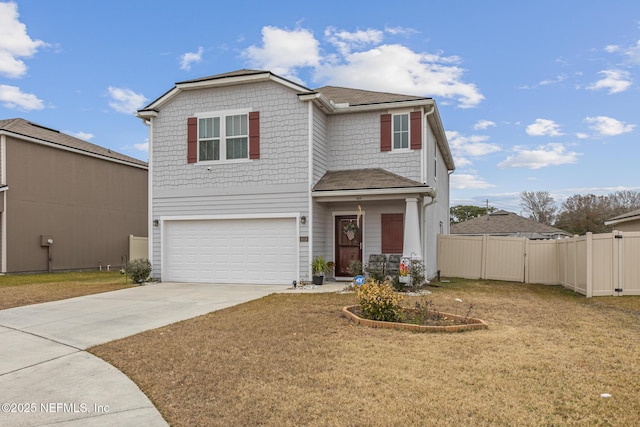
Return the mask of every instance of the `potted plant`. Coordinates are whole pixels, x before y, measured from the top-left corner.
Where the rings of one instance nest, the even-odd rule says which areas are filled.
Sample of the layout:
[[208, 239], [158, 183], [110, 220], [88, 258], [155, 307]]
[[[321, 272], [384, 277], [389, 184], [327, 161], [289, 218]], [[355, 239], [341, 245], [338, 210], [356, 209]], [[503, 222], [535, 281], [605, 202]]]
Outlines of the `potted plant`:
[[323, 285], [324, 273], [329, 273], [330, 271], [329, 263], [322, 256], [318, 256], [313, 259], [312, 265], [311, 263], [313, 278], [313, 285]]

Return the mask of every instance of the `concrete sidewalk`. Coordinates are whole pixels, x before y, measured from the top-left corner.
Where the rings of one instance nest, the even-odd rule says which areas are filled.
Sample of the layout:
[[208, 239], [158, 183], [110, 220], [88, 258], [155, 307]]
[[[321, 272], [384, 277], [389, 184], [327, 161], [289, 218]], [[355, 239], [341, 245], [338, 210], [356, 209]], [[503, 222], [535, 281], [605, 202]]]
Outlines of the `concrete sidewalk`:
[[152, 426], [167, 426], [166, 422], [151, 402], [131, 380], [111, 365], [84, 351], [89, 347], [239, 304], [275, 293], [335, 292], [344, 288], [344, 284], [331, 283], [321, 286], [294, 290], [289, 286], [235, 284], [231, 285], [156, 283], [122, 290], [15, 308], [0, 311], [0, 425], [5, 426]]

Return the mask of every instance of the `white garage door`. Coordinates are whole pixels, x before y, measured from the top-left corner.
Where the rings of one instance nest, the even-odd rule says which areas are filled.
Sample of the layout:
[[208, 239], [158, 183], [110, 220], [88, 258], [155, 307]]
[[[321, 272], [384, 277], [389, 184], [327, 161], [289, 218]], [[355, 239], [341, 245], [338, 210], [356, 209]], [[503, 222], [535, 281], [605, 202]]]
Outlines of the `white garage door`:
[[165, 222], [164, 235], [162, 280], [178, 282], [290, 284], [297, 278], [297, 259], [296, 222], [294, 218], [266, 218], [262, 219], [181, 220]]

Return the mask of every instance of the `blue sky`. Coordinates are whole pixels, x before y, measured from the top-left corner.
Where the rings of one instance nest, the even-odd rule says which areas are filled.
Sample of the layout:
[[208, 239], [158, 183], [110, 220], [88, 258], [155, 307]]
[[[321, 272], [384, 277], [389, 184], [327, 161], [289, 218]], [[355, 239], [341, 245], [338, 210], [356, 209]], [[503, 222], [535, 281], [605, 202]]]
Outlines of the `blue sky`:
[[549, 191], [558, 203], [572, 194], [605, 194], [622, 189], [640, 190], [640, 127], [640, 2], [634, 0], [530, 1], [342, 1], [305, 2], [277, 1], [152, 1], [21, 0], [0, 3], [0, 119], [21, 117], [146, 161], [147, 128], [133, 114], [180, 81], [246, 68], [266, 69], [312, 88], [333, 85], [432, 97], [437, 101], [457, 169], [451, 177], [451, 204], [485, 204], [520, 213], [518, 194], [523, 191]]

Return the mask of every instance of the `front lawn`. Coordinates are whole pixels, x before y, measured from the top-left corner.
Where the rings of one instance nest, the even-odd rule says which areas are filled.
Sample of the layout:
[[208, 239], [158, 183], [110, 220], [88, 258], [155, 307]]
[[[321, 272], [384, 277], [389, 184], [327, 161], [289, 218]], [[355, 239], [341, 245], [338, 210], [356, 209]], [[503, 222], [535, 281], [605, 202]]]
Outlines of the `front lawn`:
[[118, 272], [90, 271], [88, 272], [69, 272], [61, 273], [0, 275], [0, 309], [5, 309], [20, 306], [64, 299], [85, 295], [110, 291], [132, 286], [125, 283], [125, 277]]
[[488, 321], [490, 329], [452, 334], [416, 333], [356, 326], [341, 316], [341, 307], [355, 303], [354, 294], [279, 294], [92, 348], [91, 352], [108, 361], [133, 379], [154, 403], [172, 426], [257, 425], [282, 426], [318, 425], [363, 426], [394, 425], [453, 426], [636, 425], [640, 406], [640, 297], [584, 298], [560, 287], [499, 282], [455, 280], [433, 288], [430, 298], [439, 310], [464, 314], [473, 303], [470, 315]]

